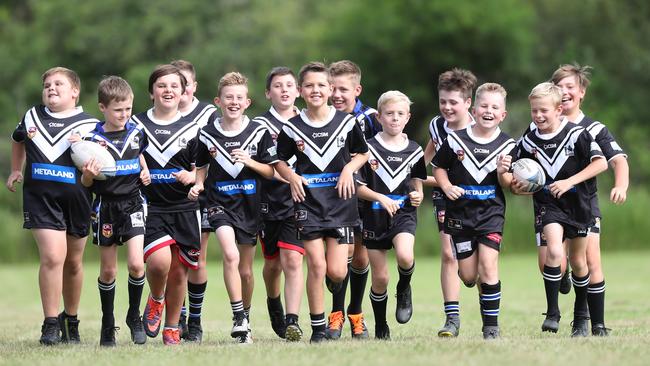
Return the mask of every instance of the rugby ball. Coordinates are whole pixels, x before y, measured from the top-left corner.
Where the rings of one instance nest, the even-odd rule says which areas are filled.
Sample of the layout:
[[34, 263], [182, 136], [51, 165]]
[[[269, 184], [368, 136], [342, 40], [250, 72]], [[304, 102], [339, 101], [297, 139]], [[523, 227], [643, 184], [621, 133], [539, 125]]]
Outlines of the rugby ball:
[[92, 141], [82, 140], [71, 145], [71, 157], [76, 167], [81, 171], [86, 163], [93, 157], [99, 162], [102, 167], [99, 175], [94, 178], [97, 180], [104, 180], [108, 177], [115, 176], [117, 168], [115, 160], [107, 149], [99, 144]]
[[535, 160], [527, 158], [523, 158], [512, 163], [512, 171], [514, 178], [521, 182], [525, 182], [526, 186], [522, 189], [525, 191], [534, 193], [542, 189], [545, 184], [545, 173], [542, 167]]

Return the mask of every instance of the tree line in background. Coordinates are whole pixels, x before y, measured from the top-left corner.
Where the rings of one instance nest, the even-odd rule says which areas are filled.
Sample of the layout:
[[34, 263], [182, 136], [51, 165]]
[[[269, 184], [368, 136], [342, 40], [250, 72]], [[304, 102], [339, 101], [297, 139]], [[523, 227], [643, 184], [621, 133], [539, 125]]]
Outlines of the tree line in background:
[[[464, 1], [452, 0], [358, 0], [302, 1], [280, 0], [148, 1], [114, 0], [77, 2], [62, 0], [8, 0], [0, 4], [0, 56], [3, 70], [0, 74], [0, 124], [5, 138], [0, 141], [0, 169], [5, 180], [9, 170], [10, 133], [27, 109], [40, 101], [42, 72], [55, 65], [64, 65], [77, 71], [82, 79], [81, 105], [89, 112], [99, 117], [96, 98], [96, 85], [103, 75], [121, 75], [130, 82], [135, 92], [134, 113], [150, 107], [147, 89], [148, 76], [155, 65], [181, 58], [195, 63], [199, 83], [198, 98], [213, 100], [219, 77], [228, 71], [240, 71], [249, 77], [252, 105], [248, 114], [252, 116], [262, 113], [268, 104], [264, 97], [264, 76], [272, 66], [285, 65], [296, 70], [307, 61], [319, 60], [327, 63], [345, 58], [359, 63], [363, 72], [363, 100], [372, 106], [383, 91], [400, 89], [413, 99], [412, 118], [407, 130], [412, 138], [424, 144], [428, 136], [427, 123], [438, 112], [436, 83], [439, 73], [456, 66], [472, 70], [482, 82], [500, 82], [508, 91], [508, 117], [502, 127], [513, 136], [519, 136], [530, 121], [526, 97], [533, 86], [548, 79], [557, 65], [575, 61], [595, 67], [584, 107], [585, 112], [606, 124], [629, 153], [633, 186], [642, 186], [650, 177], [650, 130], [645, 121], [650, 109], [643, 86], [650, 85], [650, 3], [644, 0], [607, 1], [523, 0]], [[20, 219], [20, 198], [3, 192], [0, 196], [3, 209]]]

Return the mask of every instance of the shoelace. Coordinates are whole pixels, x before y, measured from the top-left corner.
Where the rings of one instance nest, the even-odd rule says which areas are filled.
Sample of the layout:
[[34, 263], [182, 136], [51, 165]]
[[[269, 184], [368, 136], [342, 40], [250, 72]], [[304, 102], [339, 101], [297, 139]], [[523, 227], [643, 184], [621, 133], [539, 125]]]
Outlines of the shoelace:
[[354, 333], [357, 334], [363, 333], [364, 329], [363, 317], [360, 317], [359, 316], [358, 321], [351, 321]]
[[153, 320], [157, 317], [161, 317], [160, 316], [162, 312], [162, 308], [163, 304], [158, 302], [154, 300], [152, 300], [150, 305], [151, 309], [147, 315], [147, 319], [149, 320]]
[[331, 313], [329, 320], [330, 326], [329, 328], [337, 328], [335, 329], [341, 328], [344, 322], [344, 320], [343, 316], [341, 312]]

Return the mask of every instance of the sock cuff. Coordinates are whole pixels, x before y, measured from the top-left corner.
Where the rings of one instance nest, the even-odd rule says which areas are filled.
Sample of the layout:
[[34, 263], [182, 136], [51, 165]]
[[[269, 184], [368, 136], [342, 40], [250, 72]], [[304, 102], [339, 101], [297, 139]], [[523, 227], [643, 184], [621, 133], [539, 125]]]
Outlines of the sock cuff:
[[499, 281], [495, 284], [480, 283], [481, 289], [483, 294], [489, 294], [500, 293], [501, 287], [501, 281]]
[[554, 282], [559, 281], [560, 281], [562, 277], [561, 269], [560, 266], [554, 267], [550, 267], [545, 265], [544, 268], [542, 275], [545, 281], [546, 280]]
[[410, 268], [406, 269], [405, 269], [398, 265], [398, 273], [402, 275], [412, 275], [414, 272], [415, 267], [415, 263], [414, 261], [412, 265]]
[[313, 326], [325, 326], [326, 324], [325, 315], [324, 313], [316, 314], [311, 314], [310, 312], [310, 318], [312, 327]]
[[387, 291], [383, 291], [385, 292], [379, 294], [375, 292], [371, 289], [369, 296], [371, 300], [371, 301], [380, 302], [381, 302], [388, 299]]
[[187, 284], [188, 288], [187, 286], [188, 293], [194, 293], [198, 295], [202, 295], [204, 293], [207, 286], [207, 281], [199, 284], [192, 283], [188, 281]]
[[350, 272], [354, 274], [361, 275], [366, 274], [368, 273], [370, 268], [368, 264], [365, 268], [357, 268], [351, 265], [350, 266]]
[[128, 279], [128, 283], [137, 286], [146, 284], [145, 283], [146, 277], [147, 276], [143, 275], [140, 277], [134, 277], [129, 274]]
[[604, 293], [605, 291], [605, 282], [604, 280], [598, 283], [588, 285], [588, 293], [595, 294], [600, 293]]
[[585, 287], [589, 285], [590, 276], [589, 272], [586, 276], [582, 277], [577, 277], [573, 271], [571, 274], [571, 280], [574, 286], [577, 287]]
[[114, 289], [116, 285], [116, 281], [115, 279], [110, 283], [106, 283], [102, 282], [98, 277], [98, 280], [97, 281], [99, 290], [104, 291], [110, 291]]

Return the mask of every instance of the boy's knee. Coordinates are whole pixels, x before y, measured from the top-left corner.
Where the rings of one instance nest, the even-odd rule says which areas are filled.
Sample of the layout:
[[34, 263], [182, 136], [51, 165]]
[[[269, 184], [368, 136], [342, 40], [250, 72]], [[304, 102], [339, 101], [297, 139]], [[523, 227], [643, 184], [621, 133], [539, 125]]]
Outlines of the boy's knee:
[[127, 269], [130, 275], [134, 277], [140, 277], [143, 275], [144, 271], [144, 263], [140, 262], [128, 262], [127, 265]]
[[347, 274], [347, 268], [328, 268], [327, 271], [327, 275], [333, 282], [337, 283], [342, 282], [345, 278]]

